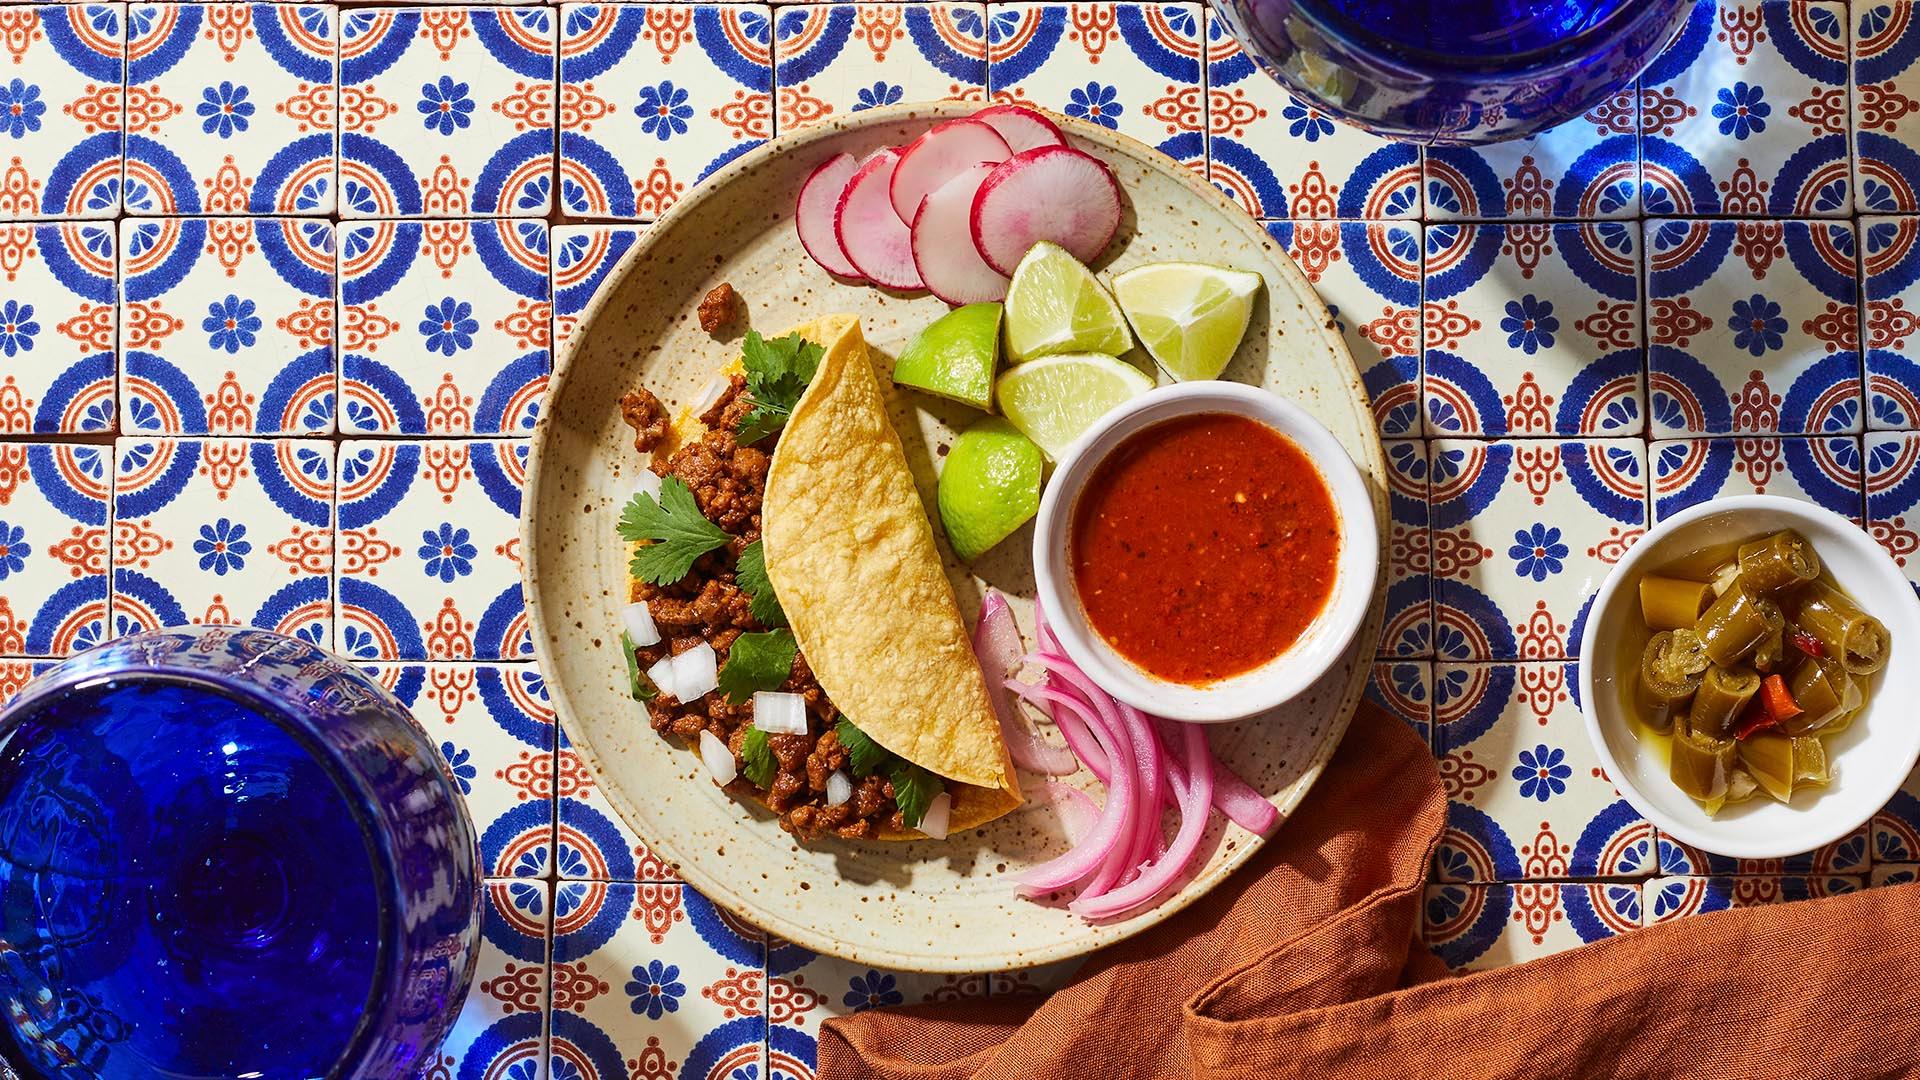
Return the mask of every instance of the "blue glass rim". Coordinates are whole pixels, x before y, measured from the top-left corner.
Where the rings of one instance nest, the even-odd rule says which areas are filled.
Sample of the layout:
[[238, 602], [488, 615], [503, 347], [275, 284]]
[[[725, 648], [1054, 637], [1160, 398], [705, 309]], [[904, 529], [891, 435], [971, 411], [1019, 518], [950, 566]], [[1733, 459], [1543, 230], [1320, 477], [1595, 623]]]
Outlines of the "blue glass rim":
[[[238, 703], [275, 724], [306, 751], [342, 794], [375, 863], [380, 924], [395, 923], [403, 904], [398, 894], [399, 870], [387, 828], [370, 809], [376, 797], [333, 748], [308, 730], [288, 704], [254, 687], [187, 670], [138, 665], [107, 673], [89, 672], [69, 682], [55, 669], [43, 676], [44, 686], [33, 685], [2, 710], [6, 722], [0, 726], [0, 749], [20, 726], [62, 695], [134, 681], [171, 684], [208, 692]], [[361, 1014], [352, 1034], [335, 1058], [335, 1065], [363, 1060], [372, 1044], [375, 1020], [382, 1015], [382, 1003], [396, 1000], [399, 956], [388, 933], [376, 934], [375, 970]]]
[[[1298, 0], [1296, 10], [1311, 15], [1321, 31], [1336, 39], [1341, 45], [1363, 55], [1378, 50], [1415, 69], [1443, 69], [1469, 75], [1485, 73], [1488, 57], [1466, 57], [1380, 36], [1342, 12], [1323, 7], [1314, 0]], [[1621, 5], [1596, 24], [1577, 33], [1536, 48], [1499, 56], [1503, 70], [1545, 68], [1590, 53], [1594, 39], [1618, 40], [1646, 21], [1672, 20], [1677, 12], [1651, 1]], [[1685, 0], [1679, 7], [1689, 8], [1694, 0]]]

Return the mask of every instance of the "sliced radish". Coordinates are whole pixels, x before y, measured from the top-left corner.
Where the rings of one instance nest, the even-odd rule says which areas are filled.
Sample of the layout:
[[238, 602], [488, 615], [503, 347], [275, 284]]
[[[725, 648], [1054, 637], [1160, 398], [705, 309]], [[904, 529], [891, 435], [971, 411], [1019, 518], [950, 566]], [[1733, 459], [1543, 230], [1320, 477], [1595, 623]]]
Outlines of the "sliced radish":
[[835, 235], [835, 211], [841, 195], [860, 164], [851, 154], [841, 153], [825, 161], [812, 172], [800, 190], [797, 202], [795, 220], [799, 241], [815, 262], [832, 274], [857, 281], [865, 279], [848, 258]]
[[834, 215], [834, 231], [840, 247], [860, 274], [882, 287], [909, 290], [923, 288], [912, 258], [909, 226], [894, 212], [888, 189], [902, 151], [889, 146], [860, 165], [841, 194]]
[[1041, 146], [1018, 153], [995, 168], [980, 185], [971, 210], [970, 231], [976, 249], [991, 267], [1008, 276], [1037, 241], [1053, 241], [1084, 263], [1090, 263], [1105, 249], [1119, 226], [1122, 213], [1121, 192], [1116, 178], [1102, 161], [1080, 150], [1062, 146]]
[[890, 181], [890, 199], [901, 221], [911, 223], [917, 215], [922, 199], [965, 169], [979, 162], [997, 163], [1007, 160], [1013, 153], [1006, 142], [992, 126], [969, 118], [961, 118], [936, 125], [904, 148]]
[[1067, 141], [1057, 125], [1043, 114], [1027, 107], [1013, 104], [1001, 104], [987, 107], [972, 114], [971, 119], [989, 124], [1001, 135], [1015, 154], [1039, 146], [1065, 146]]
[[954, 305], [1003, 300], [1010, 281], [983, 260], [972, 242], [970, 221], [973, 201], [981, 182], [997, 167], [992, 163], [982, 162], [968, 167], [923, 199], [911, 230], [912, 255], [919, 274], [928, 289], [945, 302]]

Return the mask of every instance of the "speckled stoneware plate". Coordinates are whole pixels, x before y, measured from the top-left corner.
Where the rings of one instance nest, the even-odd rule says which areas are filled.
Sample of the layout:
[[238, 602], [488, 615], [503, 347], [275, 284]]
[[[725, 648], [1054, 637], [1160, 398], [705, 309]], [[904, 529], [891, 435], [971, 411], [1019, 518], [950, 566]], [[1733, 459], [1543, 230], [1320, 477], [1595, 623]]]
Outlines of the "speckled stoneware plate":
[[[635, 472], [644, 467], [615, 405], [625, 390], [645, 384], [673, 407], [690, 402], [738, 346], [700, 331], [694, 307], [711, 287], [728, 281], [744, 296], [751, 325], [769, 334], [822, 313], [856, 312], [883, 374], [914, 333], [947, 310], [939, 300], [835, 282], [803, 253], [791, 223], [795, 191], [817, 163], [842, 150], [861, 156], [883, 145], [906, 143], [935, 121], [972, 111], [964, 102], [880, 108], [822, 122], [747, 153], [696, 188], [647, 231], [590, 304], [560, 357], [536, 433], [522, 527], [523, 563], [535, 644], [554, 708], [612, 805], [651, 849], [712, 900], [774, 934], [820, 952], [882, 967], [928, 972], [997, 970], [1060, 960], [1118, 941], [1177, 914], [1247, 860], [1262, 840], [1216, 817], [1191, 878], [1155, 910], [1121, 921], [1092, 926], [1063, 908], [1016, 899], [1010, 875], [1066, 846], [1051, 809], [1033, 805], [945, 842], [796, 844], [763, 809], [733, 800], [709, 781], [697, 753], [657, 736], [627, 692], [619, 639], [626, 558], [614, 526]], [[1355, 367], [1326, 310], [1282, 249], [1249, 217], [1180, 164], [1107, 129], [1058, 117], [1074, 143], [1112, 165], [1131, 203], [1120, 233], [1099, 269], [1107, 273], [1155, 260], [1203, 260], [1261, 272], [1267, 284], [1250, 330], [1226, 377], [1265, 386], [1303, 406], [1333, 431], [1368, 478], [1378, 519], [1387, 520], [1383, 456]], [[1354, 648], [1318, 685], [1280, 713], [1211, 730], [1214, 751], [1286, 813], [1297, 806], [1333, 751], [1361, 696], [1383, 609], [1378, 595]], [[933, 506], [936, 450], [979, 413], [957, 404], [901, 390], [891, 406], [924, 499]], [[948, 557], [949, 572], [970, 621], [986, 584], [1011, 594], [1022, 629], [1031, 633], [1030, 526], [968, 568]], [[1073, 781], [1098, 792], [1084, 769]]]

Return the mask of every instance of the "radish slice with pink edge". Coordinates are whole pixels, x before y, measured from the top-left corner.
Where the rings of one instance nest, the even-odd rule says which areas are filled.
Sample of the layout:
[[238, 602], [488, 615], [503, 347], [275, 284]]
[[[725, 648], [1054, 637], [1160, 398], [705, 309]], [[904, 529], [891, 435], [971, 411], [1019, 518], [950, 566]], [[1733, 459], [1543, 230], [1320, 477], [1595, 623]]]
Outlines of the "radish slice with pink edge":
[[1091, 263], [1108, 245], [1118, 228], [1122, 214], [1121, 187], [1104, 162], [1082, 151], [1064, 146], [1041, 146], [1017, 154], [997, 166], [982, 183], [972, 206], [970, 229], [975, 247], [990, 266], [1009, 277], [1031, 247], [1042, 240], [1056, 243], [1084, 263]]
[[938, 124], [904, 147], [891, 179], [890, 194], [893, 207], [902, 221], [911, 223], [917, 215], [922, 200], [960, 172], [979, 162], [999, 163], [1011, 157], [1013, 152], [1006, 142], [992, 126], [969, 118], [961, 118]]
[[930, 194], [921, 203], [910, 232], [913, 259], [925, 286], [937, 297], [952, 305], [1004, 300], [1010, 280], [987, 264], [980, 256], [971, 239], [971, 208], [979, 185], [995, 167], [993, 162], [971, 165]]
[[848, 182], [836, 205], [834, 222], [836, 239], [845, 254], [862, 276], [883, 287], [913, 291], [924, 287], [913, 264], [909, 227], [894, 212], [887, 190], [902, 152], [889, 146], [862, 163]]
[[1064, 134], [1054, 122], [1038, 111], [1020, 105], [1002, 104], [987, 107], [972, 114], [971, 119], [991, 125], [1004, 139], [1015, 154], [1039, 146], [1063, 146], [1067, 144]]
[[809, 256], [829, 273], [858, 283], [865, 280], [843, 250], [835, 234], [835, 213], [840, 197], [861, 163], [850, 154], [840, 153], [817, 166], [802, 186], [797, 199], [795, 221], [798, 238]]

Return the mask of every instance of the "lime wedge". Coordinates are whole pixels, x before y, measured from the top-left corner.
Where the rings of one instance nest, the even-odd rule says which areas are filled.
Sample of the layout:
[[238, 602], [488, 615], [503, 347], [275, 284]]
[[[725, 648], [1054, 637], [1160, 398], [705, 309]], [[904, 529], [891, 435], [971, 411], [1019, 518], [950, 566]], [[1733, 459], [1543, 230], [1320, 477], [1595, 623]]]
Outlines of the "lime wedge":
[[1153, 380], [1133, 366], [1110, 356], [1095, 354], [1073, 354], [1047, 357], [1010, 368], [1001, 375], [997, 385], [1000, 406], [1007, 419], [1056, 462], [1069, 444], [1109, 410], [1153, 388]]
[[1115, 357], [1129, 350], [1132, 342], [1124, 316], [1113, 298], [1086, 267], [1060, 246], [1044, 241], [1034, 245], [1018, 265], [1010, 283], [1006, 303], [1007, 346], [1014, 363], [1044, 356], [1071, 353], [1100, 353]]
[[895, 364], [894, 380], [897, 384], [914, 387], [985, 410], [991, 407], [994, 374], [997, 360], [1002, 306], [998, 303], [977, 303], [954, 309], [922, 330], [900, 355]]
[[1114, 291], [1133, 329], [1155, 361], [1179, 381], [1216, 379], [1229, 363], [1244, 336], [1262, 280], [1259, 274], [1197, 263], [1169, 262], [1144, 265], [1124, 272], [1114, 279]]
[[937, 503], [950, 545], [961, 560], [971, 561], [1007, 537], [1038, 512], [1044, 463], [1039, 448], [1004, 419], [992, 416], [975, 423], [958, 436], [947, 455], [939, 477]]

